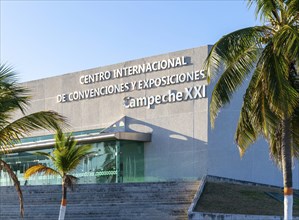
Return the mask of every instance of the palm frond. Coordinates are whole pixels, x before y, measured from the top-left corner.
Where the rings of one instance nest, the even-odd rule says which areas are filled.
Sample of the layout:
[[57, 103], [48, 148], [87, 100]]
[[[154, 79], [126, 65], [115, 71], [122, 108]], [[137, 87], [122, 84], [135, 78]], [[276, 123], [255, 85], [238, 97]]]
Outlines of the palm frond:
[[250, 116], [250, 111], [248, 111], [246, 106], [243, 104], [240, 114], [240, 115], [235, 135], [235, 140], [239, 149], [240, 156], [242, 157], [246, 151], [249, 145], [253, 144], [257, 139], [259, 134], [258, 129], [252, 124]]
[[40, 152], [35, 152], [36, 155], [47, 157], [49, 159], [53, 161], [55, 161], [55, 159], [50, 153]]
[[252, 107], [253, 93], [255, 90], [255, 88], [258, 83], [260, 75], [258, 71], [257, 70], [254, 72], [248, 87], [244, 95], [244, 99], [243, 104], [241, 109], [238, 123], [237, 128], [235, 134], [235, 140], [239, 149], [240, 156], [242, 157], [247, 149], [249, 145], [250, 145], [256, 141], [259, 135], [261, 129], [259, 125], [260, 124], [255, 124], [252, 120]]
[[62, 176], [59, 172], [51, 168], [41, 164], [36, 164], [38, 165], [34, 165], [27, 169], [24, 175], [25, 179], [28, 179], [30, 176], [38, 174], [51, 175], [57, 175]]
[[241, 86], [253, 67], [253, 63], [256, 58], [257, 52], [256, 48], [251, 48], [247, 51], [246, 51], [236, 59], [236, 62], [227, 67], [215, 86], [212, 94], [210, 106], [210, 115], [212, 127], [214, 126], [214, 122], [217, 116], [219, 111], [224, 105], [229, 103], [232, 96], [235, 91]]
[[16, 74], [13, 70], [13, 67], [6, 64], [2, 64], [1, 62], [0, 67], [0, 83], [5, 83], [13, 81], [16, 81]]
[[54, 164], [57, 169], [61, 172], [66, 173], [73, 171], [82, 160], [82, 159], [87, 156], [91, 153], [90, 151], [92, 147], [93, 146], [89, 145], [78, 146], [76, 141], [72, 135], [73, 134], [69, 134], [67, 135], [63, 134], [62, 130], [57, 130], [57, 132], [55, 136], [55, 147], [53, 151], [53, 156], [55, 159]]
[[289, 75], [289, 61], [283, 56], [277, 54], [273, 47], [273, 43], [269, 43], [265, 48], [260, 59], [263, 62], [260, 62], [258, 67], [264, 76], [264, 85], [267, 87], [265, 91], [267, 91], [267, 97], [269, 100], [270, 107], [274, 113], [283, 117], [290, 116], [298, 104], [299, 96], [298, 92], [293, 88], [288, 79]]
[[214, 88], [211, 99], [210, 110], [211, 125], [214, 127], [214, 122], [221, 107], [229, 103], [234, 92], [241, 86], [244, 81], [250, 74], [258, 58], [262, 47], [262, 43], [266, 38], [270, 31], [268, 27], [264, 26], [259, 26], [255, 27], [252, 27], [239, 30], [222, 37], [212, 48], [205, 62], [204, 67], [207, 73], [208, 81], [221, 75], [217, 83]]
[[297, 0], [288, 0], [286, 1], [287, 9], [287, 13], [288, 23], [291, 24], [297, 25], [297, 29], [299, 26], [299, 1]]
[[269, 153], [271, 158], [275, 163], [279, 169], [282, 169], [282, 159], [281, 154], [282, 132], [282, 128], [280, 124], [279, 123], [275, 132], [276, 133], [272, 133], [270, 138], [269, 139]]
[[76, 146], [76, 145], [71, 148], [65, 149], [64, 149], [60, 151], [54, 150], [53, 154], [56, 160], [54, 163], [55, 165], [58, 169], [67, 173], [73, 171], [82, 160], [85, 157], [94, 152], [89, 152], [92, 148], [92, 146], [90, 145]]
[[281, 119], [277, 116], [273, 110], [273, 104], [272, 104], [267, 85], [269, 84], [269, 76], [262, 69], [264, 66], [264, 62], [263, 56], [258, 63], [252, 78], [244, 96], [244, 100], [235, 136], [236, 142], [239, 148], [241, 156], [242, 156], [250, 145], [255, 142], [259, 135], [263, 134], [264, 138], [269, 142], [270, 155], [279, 167], [280, 165], [280, 147], [279, 130], [279, 126]]
[[0, 171], [3, 170], [5, 170], [8, 174], [10, 178], [13, 182], [15, 187], [18, 194], [19, 201], [20, 205], [20, 214], [23, 219], [24, 215], [24, 204], [23, 195], [21, 189], [20, 183], [16, 175], [9, 165], [4, 161], [0, 159]]
[[[245, 97], [244, 102], [245, 100], [251, 103], [251, 120], [255, 127], [259, 127], [259, 132], [263, 135], [265, 139], [269, 140], [269, 135], [275, 131], [280, 120], [274, 113], [271, 109], [269, 101], [267, 94], [267, 88], [265, 85], [265, 80], [266, 82], [265, 76], [259, 67], [254, 70], [254, 75], [252, 79], [248, 88], [251, 93], [247, 100]], [[259, 66], [259, 62], [258, 65]]]
[[278, 0], [266, 0], [268, 1], [262, 0], [248, 0], [248, 7], [250, 7], [254, 4], [252, 3], [256, 4], [256, 17], [257, 19], [260, 15], [260, 19], [266, 18], [273, 21], [280, 22], [281, 22], [281, 19], [279, 15], [279, 11], [283, 10], [281, 2]]
[[294, 60], [299, 58], [299, 46], [298, 48], [299, 42], [299, 34], [298, 27], [294, 26], [286, 25], [282, 26], [273, 37], [273, 50], [279, 55], [286, 57], [290, 60]]
[[68, 168], [69, 172], [73, 171], [79, 164], [82, 160], [84, 158], [95, 153], [96, 152], [91, 152], [91, 151], [93, 147], [92, 145], [85, 145], [81, 146], [78, 146], [74, 148], [69, 151], [69, 156], [70, 162]]
[[213, 45], [206, 60], [204, 64], [204, 69], [206, 70], [208, 83], [214, 78], [221, 74], [226, 67], [236, 63], [237, 60], [242, 56], [244, 51], [249, 51], [248, 57], [251, 53], [251, 59], [256, 58], [253, 60], [253, 64], [258, 55], [253, 53], [255, 47], [257, 54], [262, 47], [261, 41], [262, 42], [268, 34], [269, 28], [265, 26], [257, 26], [255, 27], [250, 27], [238, 30], [229, 34], [224, 36]]
[[13, 70], [13, 68], [5, 64], [0, 64], [0, 118], [0, 122], [3, 118], [7, 118], [9, 112], [10, 113], [16, 110], [21, 110], [22, 113], [24, 113], [29, 102], [30, 98], [29, 94], [29, 90], [20, 86], [16, 83], [16, 74]]
[[7, 124], [4, 128], [0, 129], [0, 145], [3, 146], [8, 147], [14, 145], [16, 140], [18, 140], [33, 131], [41, 129], [54, 130], [61, 126], [65, 126], [66, 124], [66, 118], [57, 113], [53, 111], [40, 111], [23, 117]]

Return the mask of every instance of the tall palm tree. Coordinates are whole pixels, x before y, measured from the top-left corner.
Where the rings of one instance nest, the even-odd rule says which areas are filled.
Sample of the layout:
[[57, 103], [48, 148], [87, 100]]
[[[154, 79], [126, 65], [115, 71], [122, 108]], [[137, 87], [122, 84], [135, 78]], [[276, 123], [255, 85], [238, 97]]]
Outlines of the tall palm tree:
[[65, 216], [67, 197], [67, 188], [73, 189], [74, 184], [77, 182], [77, 178], [71, 174], [85, 157], [94, 152], [89, 151], [92, 149], [92, 145], [85, 145], [81, 146], [77, 145], [77, 142], [71, 134], [67, 136], [63, 134], [61, 130], [58, 128], [55, 138], [55, 143], [54, 148], [52, 154], [41, 152], [37, 152], [37, 154], [44, 156], [51, 160], [53, 162], [54, 168], [49, 167], [42, 164], [38, 164], [31, 167], [27, 169], [24, 175], [26, 179], [35, 174], [41, 173], [39, 174], [54, 175], [62, 177], [62, 197], [59, 216], [59, 220], [63, 220]]
[[[17, 177], [9, 165], [5, 161], [1, 159], [1, 155], [9, 152], [11, 147], [23, 137], [27, 135], [31, 132], [40, 129], [55, 130], [59, 127], [65, 124], [65, 118], [57, 113], [52, 111], [42, 111], [27, 115], [25, 115], [26, 109], [29, 105], [30, 98], [28, 90], [17, 83], [16, 74], [11, 67], [4, 64], [0, 64], [0, 170], [6, 171], [13, 182], [17, 190], [20, 202], [20, 210], [22, 218], [24, 214], [23, 201], [23, 196], [21, 191], [20, 184]], [[14, 115], [19, 110], [23, 115], [23, 117], [13, 121]]]
[[299, 88], [298, 84], [299, 38], [299, 0], [248, 0], [249, 7], [256, 5], [256, 16], [264, 20], [264, 25], [245, 28], [231, 33], [224, 36], [212, 46], [205, 63], [208, 79], [218, 78], [212, 94], [210, 108], [210, 115], [212, 127], [221, 108], [230, 102], [233, 93], [249, 78], [250, 82], [246, 91], [235, 136], [241, 157], [250, 145], [256, 141], [261, 134], [269, 143], [269, 149], [272, 157], [282, 170], [284, 183], [284, 219], [292, 219], [293, 196], [292, 183], [292, 158], [299, 155]]

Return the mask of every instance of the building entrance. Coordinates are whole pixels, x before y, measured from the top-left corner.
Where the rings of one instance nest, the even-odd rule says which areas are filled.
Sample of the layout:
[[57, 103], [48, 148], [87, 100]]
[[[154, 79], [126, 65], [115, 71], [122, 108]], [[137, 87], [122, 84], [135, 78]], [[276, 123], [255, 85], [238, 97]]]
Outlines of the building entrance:
[[[132, 141], [113, 140], [111, 141], [104, 141], [95, 143], [91, 143], [94, 153], [85, 158], [72, 174], [73, 175], [79, 178], [78, 184], [109, 183], [132, 182], [144, 182], [144, 142]], [[53, 167], [50, 160], [43, 156], [34, 154], [38, 151], [50, 153], [53, 150], [51, 148], [47, 149], [21, 152], [4, 155], [2, 157], [12, 168], [17, 175], [21, 185], [44, 185], [61, 184], [61, 178], [57, 176], [43, 175], [36, 175], [27, 180], [24, 179], [24, 172], [30, 167], [36, 164], [42, 164], [51, 167]], [[7, 173], [4, 171], [0, 171], [0, 186], [6, 186], [12, 184]]]

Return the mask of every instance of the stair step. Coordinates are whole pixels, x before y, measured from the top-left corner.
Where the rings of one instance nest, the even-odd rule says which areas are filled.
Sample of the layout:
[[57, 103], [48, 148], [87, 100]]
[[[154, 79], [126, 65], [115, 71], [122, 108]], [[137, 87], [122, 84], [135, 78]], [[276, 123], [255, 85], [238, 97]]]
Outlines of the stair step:
[[[77, 185], [73, 192], [68, 191], [68, 202], [66, 214], [66, 219], [71, 220], [113, 220], [111, 219], [120, 220], [156, 220], [174, 220], [187, 219], [187, 211], [198, 188], [200, 183], [199, 181], [189, 182], [180, 181], [176, 182], [142, 183], [110, 184], [105, 184]], [[25, 215], [24, 220], [36, 220], [45, 219], [49, 220], [53, 219], [57, 220], [60, 206], [61, 194], [61, 186], [57, 185], [49, 186], [22, 186], [24, 199]], [[20, 219], [18, 199], [17, 194], [14, 187], [0, 187], [0, 219], [12, 220]]]

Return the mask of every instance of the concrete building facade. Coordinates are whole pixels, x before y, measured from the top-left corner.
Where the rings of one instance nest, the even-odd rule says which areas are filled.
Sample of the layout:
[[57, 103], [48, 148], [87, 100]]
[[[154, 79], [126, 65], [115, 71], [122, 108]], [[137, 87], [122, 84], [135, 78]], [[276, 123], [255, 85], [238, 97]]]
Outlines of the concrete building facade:
[[[208, 174], [268, 184], [282, 185], [282, 174], [269, 157], [267, 144], [262, 139], [252, 146], [242, 159], [234, 142], [234, 134], [238, 119], [245, 85], [234, 97], [230, 105], [224, 108], [216, 121], [215, 129], [211, 130], [208, 109], [213, 83], [208, 86], [203, 68], [203, 63], [208, 54], [209, 46], [194, 48], [125, 62], [38, 80], [22, 83], [31, 90], [33, 96], [28, 113], [43, 110], [54, 110], [67, 117], [71, 126], [71, 130], [80, 143], [92, 143], [98, 151], [97, 155], [85, 161], [79, 168], [77, 176], [87, 179], [81, 183], [101, 182], [161, 181], [183, 179], [199, 179]], [[16, 146], [13, 153], [7, 156], [6, 160], [13, 166], [22, 182], [22, 175], [24, 170], [35, 163], [49, 163], [43, 158], [37, 158], [33, 156], [35, 151], [45, 151], [50, 152], [53, 141], [53, 135], [42, 131], [35, 133]], [[294, 187], [298, 189], [299, 175], [298, 165], [295, 161], [293, 171]], [[57, 182], [47, 179], [38, 178], [28, 182], [32, 184], [52, 184]], [[2, 185], [7, 184], [6, 180], [1, 180]]]

